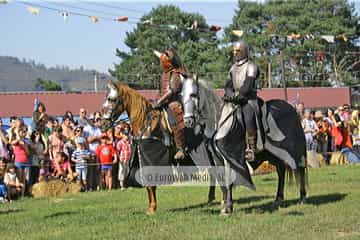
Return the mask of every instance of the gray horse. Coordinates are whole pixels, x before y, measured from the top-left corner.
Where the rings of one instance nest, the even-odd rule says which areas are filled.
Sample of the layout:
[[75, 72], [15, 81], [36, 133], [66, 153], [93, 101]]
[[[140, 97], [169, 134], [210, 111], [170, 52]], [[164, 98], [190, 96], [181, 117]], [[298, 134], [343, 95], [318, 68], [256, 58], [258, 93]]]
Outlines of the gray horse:
[[[214, 91], [211, 90], [204, 81], [191, 78], [183, 79], [182, 99], [184, 108], [184, 117], [186, 128], [203, 129], [205, 135], [211, 139], [210, 142], [211, 150], [214, 155], [215, 165], [224, 166], [236, 172], [236, 179], [229, 180], [227, 185], [222, 187], [225, 204], [220, 213], [226, 215], [233, 212], [232, 187], [236, 185], [242, 185], [253, 189], [255, 188], [251, 178], [247, 164], [244, 157], [246, 147], [245, 136], [245, 130], [240, 107], [229, 106], [230, 103], [222, 103], [222, 107], [218, 107], [221, 100]], [[264, 129], [263, 134], [262, 151], [256, 153], [256, 160], [249, 163], [253, 169], [258, 168], [262, 162], [267, 160], [276, 167], [279, 180], [277, 192], [275, 200], [275, 204], [280, 204], [284, 198], [284, 186], [286, 169], [296, 170], [295, 172], [300, 185], [300, 201], [305, 203], [306, 199], [305, 178], [306, 180], [306, 148], [305, 137], [299, 120], [295, 110], [291, 105], [282, 100], [271, 100], [264, 103], [259, 99], [260, 107], [261, 119], [258, 119]], [[225, 111], [229, 114], [220, 114], [226, 118], [219, 119], [220, 113]], [[229, 173], [225, 176], [229, 177]]]

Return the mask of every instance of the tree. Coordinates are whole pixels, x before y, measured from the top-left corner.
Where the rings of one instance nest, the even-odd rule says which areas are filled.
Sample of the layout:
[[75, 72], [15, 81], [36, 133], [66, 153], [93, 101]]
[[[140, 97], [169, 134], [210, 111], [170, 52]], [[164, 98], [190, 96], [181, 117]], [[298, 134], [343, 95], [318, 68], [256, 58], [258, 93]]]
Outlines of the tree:
[[[121, 60], [120, 64], [115, 64], [114, 69], [109, 72], [120, 81], [126, 82], [131, 86], [137, 88], [158, 88], [161, 71], [158, 58], [153, 54], [153, 50], [164, 51], [172, 46], [176, 48], [189, 72], [194, 73], [198, 73], [200, 76], [209, 77], [213, 80], [219, 80], [217, 76], [203, 75], [208, 72], [222, 72], [226, 71], [225, 64], [226, 57], [221, 49], [218, 48], [219, 41], [216, 37], [216, 33], [210, 30], [203, 16], [196, 14], [192, 14], [181, 11], [179, 7], [168, 5], [162, 5], [153, 9], [150, 13], [143, 16], [140, 21], [132, 32], [128, 32], [124, 43], [130, 48], [130, 52], [123, 52], [116, 48], [116, 54]], [[196, 19], [198, 26], [197, 30], [189, 28]], [[149, 25], [144, 22], [153, 21]]]
[[40, 78], [38, 78], [35, 86], [37, 90], [38, 89], [39, 89], [43, 91], [61, 91], [62, 89], [60, 85], [54, 81], [44, 79]]
[[[269, 0], [262, 3], [239, 0], [238, 9], [235, 13], [232, 24], [225, 30], [227, 41], [235, 40], [230, 31], [237, 28], [246, 32], [245, 38], [249, 42], [255, 61], [259, 64], [261, 69], [266, 70], [269, 62], [272, 62], [274, 70], [279, 69], [281, 60], [280, 55], [280, 51], [284, 52], [286, 64], [286, 72], [293, 72], [293, 75], [287, 76], [292, 80], [299, 76], [298, 85], [315, 86], [320, 86], [329, 85], [332, 81], [336, 72], [337, 72], [337, 80], [346, 82], [345, 75], [341, 76], [340, 71], [336, 71], [336, 64], [342, 61], [348, 51], [359, 51], [355, 45], [354, 40], [358, 38], [359, 32], [357, 28], [359, 18], [355, 13], [355, 9], [354, 4], [344, 0], [333, 0], [321, 1], [305, 0], [301, 1]], [[355, 61], [356, 55], [348, 58], [347, 67], [352, 65]], [[330, 41], [321, 37], [324, 35], [329, 35], [333, 37]]]

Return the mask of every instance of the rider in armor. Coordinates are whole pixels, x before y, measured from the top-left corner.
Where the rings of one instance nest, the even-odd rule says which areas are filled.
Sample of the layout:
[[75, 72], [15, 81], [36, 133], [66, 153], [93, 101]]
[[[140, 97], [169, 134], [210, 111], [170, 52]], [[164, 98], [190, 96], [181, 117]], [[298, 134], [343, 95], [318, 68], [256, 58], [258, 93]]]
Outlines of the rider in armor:
[[256, 115], [256, 111], [254, 107], [257, 105], [257, 97], [256, 80], [259, 74], [257, 66], [249, 60], [249, 47], [246, 41], [238, 41], [233, 44], [233, 52], [235, 61], [230, 70], [230, 79], [225, 86], [225, 90], [224, 101], [231, 102], [237, 105], [241, 105], [243, 113], [246, 130], [247, 142], [247, 146], [245, 158], [249, 161], [254, 161], [254, 157], [256, 150], [256, 138], [257, 134]]
[[173, 133], [177, 151], [174, 157], [175, 159], [180, 160], [185, 157], [184, 152], [184, 147], [185, 143], [184, 136], [184, 129], [185, 127], [183, 117], [183, 111], [179, 95], [182, 89], [182, 81], [180, 75], [186, 73], [185, 68], [182, 63], [174, 48], [170, 48], [170, 49], [163, 53], [157, 52], [159, 51], [154, 51], [155, 55], [159, 57], [161, 65], [163, 72], [161, 76], [160, 89], [160, 98], [157, 103], [157, 107], [165, 107], [168, 113], [170, 126]]

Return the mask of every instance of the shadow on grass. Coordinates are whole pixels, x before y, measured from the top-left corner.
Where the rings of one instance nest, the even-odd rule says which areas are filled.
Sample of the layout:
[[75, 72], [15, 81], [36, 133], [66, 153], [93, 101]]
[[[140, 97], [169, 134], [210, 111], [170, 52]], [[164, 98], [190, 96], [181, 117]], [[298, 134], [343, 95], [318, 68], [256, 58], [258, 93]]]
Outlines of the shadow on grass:
[[247, 197], [243, 198], [245, 197], [240, 197], [239, 199], [233, 200], [233, 203], [240, 204], [244, 204], [249, 203], [255, 201], [259, 201], [271, 198], [273, 198], [272, 196], [264, 195], [262, 196], [253, 196]]
[[58, 212], [45, 216], [46, 219], [51, 218], [59, 217], [61, 216], [72, 215], [80, 213], [79, 211], [66, 211], [62, 212]]
[[[170, 209], [167, 211], [172, 212], [179, 212], [186, 211], [194, 209], [200, 209], [205, 207], [209, 207], [215, 205], [220, 205], [220, 202], [218, 201], [214, 202], [210, 203], [212, 204], [204, 203], [198, 204], [185, 207]], [[243, 204], [255, 201], [260, 201], [266, 199], [271, 198], [271, 196], [267, 196], [266, 195], [262, 196], [255, 196], [245, 197], [234, 200], [233, 201], [234, 203], [239, 204]], [[206, 209], [207, 212], [212, 212], [212, 209]], [[214, 210], [218, 215], [219, 210]]]
[[0, 211], [0, 215], [5, 214], [9, 214], [14, 213], [26, 211], [23, 209], [3, 209], [1, 210]]
[[295, 211], [291, 211], [283, 215], [296, 216], [304, 216], [304, 213], [303, 212]]
[[[201, 204], [197, 204], [184, 207], [171, 209], [167, 210], [170, 212], [182, 212], [190, 210], [203, 208], [209, 206], [209, 204], [205, 203], [199, 203]], [[219, 202], [213, 202], [212, 205], [219, 204], [221, 203]]]
[[[255, 212], [262, 213], [268, 212], [266, 213], [271, 213], [277, 210], [281, 207], [281, 208], [285, 208], [290, 207], [290, 206], [299, 204], [299, 200], [297, 199], [293, 199], [295, 200], [287, 200], [283, 201], [280, 205], [273, 202], [274, 201], [270, 202], [264, 204], [252, 206], [247, 208], [241, 209], [247, 213], [251, 213]], [[333, 193], [331, 194], [321, 195], [308, 197], [307, 200], [306, 204], [310, 204], [318, 206], [323, 204], [332, 203], [336, 202], [341, 201], [347, 196], [347, 194], [337, 193]]]

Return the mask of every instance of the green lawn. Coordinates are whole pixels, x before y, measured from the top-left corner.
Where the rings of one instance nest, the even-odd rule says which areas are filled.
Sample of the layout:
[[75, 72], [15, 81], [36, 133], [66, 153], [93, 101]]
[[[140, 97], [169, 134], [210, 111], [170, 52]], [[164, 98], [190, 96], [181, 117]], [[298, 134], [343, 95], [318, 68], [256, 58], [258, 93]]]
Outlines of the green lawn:
[[[145, 189], [130, 189], [124, 192], [119, 191], [88, 193], [82, 193], [54, 199], [24, 199], [8, 204], [0, 204], [0, 239], [134, 239], [297, 239], [360, 239], [360, 165], [328, 167], [309, 171], [310, 188], [308, 190], [308, 205], [297, 205], [298, 191], [296, 187], [286, 187], [284, 206], [277, 210], [271, 207], [271, 203], [274, 198], [277, 182], [276, 174], [272, 174], [253, 177], [257, 187], [256, 193], [242, 187], [234, 189], [234, 214], [230, 217], [218, 216], [220, 205], [216, 204], [209, 207], [205, 205], [208, 189], [204, 187], [162, 187], [158, 189], [158, 212], [153, 216], [149, 217], [145, 215], [145, 210], [147, 201]], [[220, 190], [217, 189], [217, 200], [220, 201]]]

